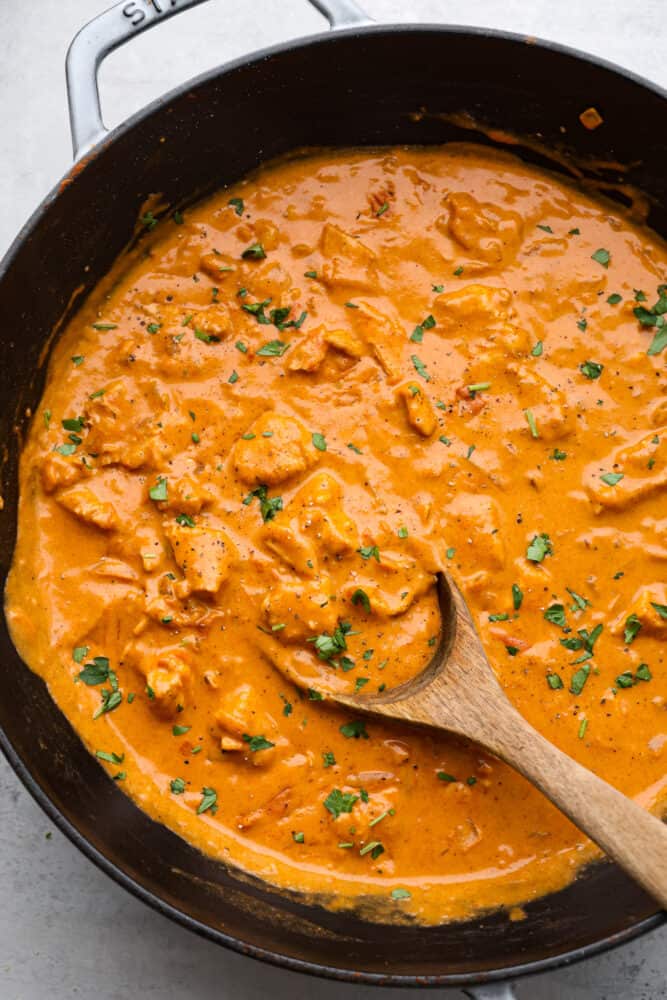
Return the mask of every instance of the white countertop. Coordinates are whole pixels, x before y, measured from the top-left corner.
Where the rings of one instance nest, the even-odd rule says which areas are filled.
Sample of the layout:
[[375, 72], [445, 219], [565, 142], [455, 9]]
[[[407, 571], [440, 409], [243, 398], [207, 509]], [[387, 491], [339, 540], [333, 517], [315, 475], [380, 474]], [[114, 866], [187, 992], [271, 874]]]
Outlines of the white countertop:
[[[244, 959], [189, 933], [147, 908], [105, 877], [53, 827], [0, 758], [0, 1000], [137, 1000], [265, 1000], [304, 1000], [317, 992], [318, 1000], [411, 1000], [432, 994], [460, 1000], [461, 992], [394, 991], [320, 982]], [[0, 0], [0, 253], [4, 252], [21, 224], [71, 162], [63, 70], [66, 47], [77, 28], [111, 3], [107, 0]], [[253, 0], [252, 4], [214, 0], [143, 35], [109, 58], [101, 73], [101, 91], [109, 126], [189, 77], [254, 48], [320, 29], [323, 20], [302, 0]], [[584, 0], [557, 4], [550, 0], [481, 0], [463, 4], [450, 0], [368, 0], [364, 8], [379, 21], [446, 21], [496, 27], [549, 38], [601, 55], [667, 86], [667, 11], [664, 0]], [[667, 927], [634, 943], [575, 966], [519, 982], [516, 993], [523, 1000], [660, 1000], [667, 995]]]

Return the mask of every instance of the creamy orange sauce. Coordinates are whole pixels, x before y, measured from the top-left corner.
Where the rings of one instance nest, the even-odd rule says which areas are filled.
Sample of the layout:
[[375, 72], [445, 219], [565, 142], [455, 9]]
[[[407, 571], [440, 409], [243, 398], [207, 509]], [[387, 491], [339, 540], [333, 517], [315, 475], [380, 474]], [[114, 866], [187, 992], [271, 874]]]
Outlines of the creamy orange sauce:
[[221, 860], [339, 907], [362, 905], [378, 919], [413, 917], [430, 924], [498, 905], [512, 907], [566, 884], [595, 852], [589, 842], [530, 785], [490, 755], [463, 741], [351, 715], [320, 700], [327, 689], [375, 692], [412, 676], [428, 662], [440, 632], [433, 573], [447, 567], [469, 602], [491, 662], [512, 702], [549, 740], [649, 808], [666, 788], [667, 376], [658, 287], [667, 274], [665, 247], [652, 233], [633, 227], [618, 210], [512, 158], [468, 145], [441, 149], [326, 153], [277, 164], [176, 218], [147, 216], [141, 255], [122, 261], [61, 336], [22, 458], [19, 539], [7, 590], [7, 612], [16, 644], [111, 777], [148, 813]]

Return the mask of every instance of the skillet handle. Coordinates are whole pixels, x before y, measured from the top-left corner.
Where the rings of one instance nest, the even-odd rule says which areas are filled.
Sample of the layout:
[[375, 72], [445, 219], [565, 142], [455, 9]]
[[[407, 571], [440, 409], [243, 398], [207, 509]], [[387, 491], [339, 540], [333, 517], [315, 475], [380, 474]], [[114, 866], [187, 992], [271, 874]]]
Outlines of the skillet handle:
[[[176, 14], [198, 5], [205, 0], [122, 0], [81, 28], [70, 44], [66, 60], [67, 92], [74, 157], [77, 161], [108, 133], [102, 118], [97, 78], [99, 67], [106, 56], [135, 36]], [[308, 0], [326, 18], [333, 29], [369, 23], [369, 19], [353, 0]]]

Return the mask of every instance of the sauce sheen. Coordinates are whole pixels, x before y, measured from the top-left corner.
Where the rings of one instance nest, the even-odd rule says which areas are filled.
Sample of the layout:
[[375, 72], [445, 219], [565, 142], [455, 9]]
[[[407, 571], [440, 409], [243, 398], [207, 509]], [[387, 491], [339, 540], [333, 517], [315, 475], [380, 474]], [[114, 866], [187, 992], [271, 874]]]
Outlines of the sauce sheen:
[[667, 416], [666, 249], [654, 233], [633, 226], [618, 209], [516, 159], [469, 144], [439, 148], [313, 153], [273, 165], [196, 207], [158, 221], [147, 212], [140, 252], [124, 257], [67, 328], [53, 351], [47, 384], [22, 455], [18, 543], [7, 589], [7, 612], [15, 643], [110, 776], [150, 815], [220, 860], [335, 907], [357, 907], [375, 919], [441, 922], [496, 906], [513, 907], [568, 883], [597, 850], [546, 799], [506, 765], [466, 741], [348, 713], [326, 703], [326, 691], [377, 692], [414, 676], [429, 662], [440, 628], [433, 574], [446, 567], [463, 591], [495, 671], [513, 704], [553, 743], [648, 808], [657, 807], [666, 786]]

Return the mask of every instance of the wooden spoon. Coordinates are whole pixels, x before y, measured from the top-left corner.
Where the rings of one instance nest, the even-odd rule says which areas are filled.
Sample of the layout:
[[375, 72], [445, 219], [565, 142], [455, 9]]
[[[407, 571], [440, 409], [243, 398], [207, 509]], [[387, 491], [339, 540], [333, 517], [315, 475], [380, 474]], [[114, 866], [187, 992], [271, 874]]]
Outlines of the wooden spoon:
[[552, 745], [525, 721], [505, 696], [488, 661], [464, 599], [454, 581], [447, 574], [438, 574], [438, 591], [442, 620], [441, 641], [431, 662], [417, 677], [378, 696], [352, 696], [329, 693], [327, 699], [364, 713], [425, 725], [472, 739], [515, 768], [549, 798], [560, 809], [663, 906], [667, 909], [667, 825]]

